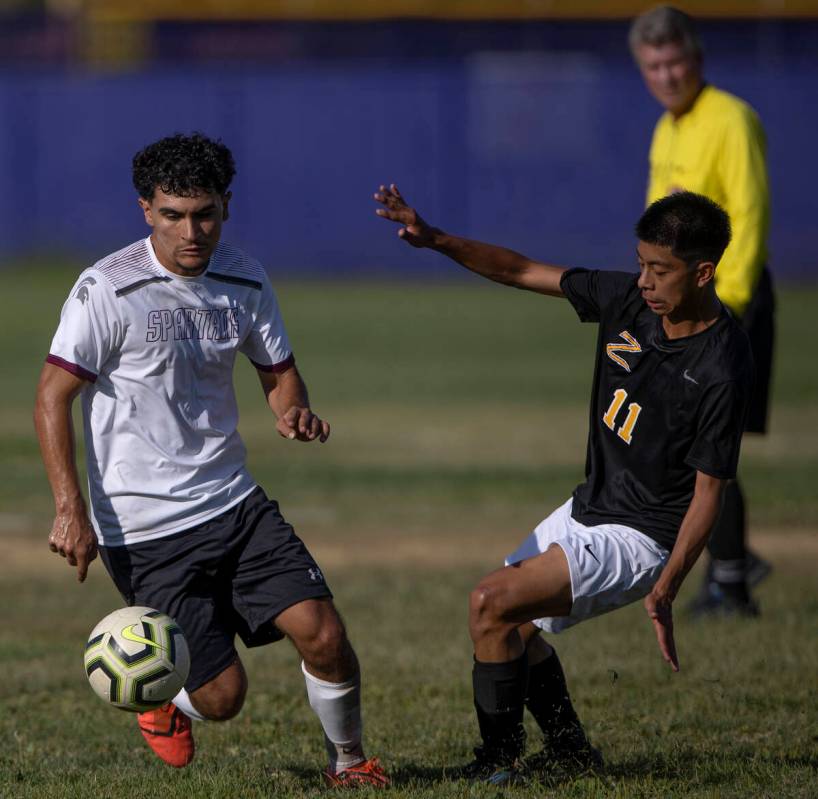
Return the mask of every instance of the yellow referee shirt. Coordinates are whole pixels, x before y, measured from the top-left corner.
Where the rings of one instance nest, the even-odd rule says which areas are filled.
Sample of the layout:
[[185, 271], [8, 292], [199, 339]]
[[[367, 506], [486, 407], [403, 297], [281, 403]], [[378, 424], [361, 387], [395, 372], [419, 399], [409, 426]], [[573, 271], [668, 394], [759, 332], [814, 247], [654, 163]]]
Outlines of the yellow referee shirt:
[[769, 197], [765, 153], [765, 137], [759, 118], [751, 107], [737, 97], [708, 85], [703, 88], [692, 108], [677, 120], [668, 111], [661, 117], [655, 129], [650, 152], [650, 173], [648, 191], [648, 204], [681, 189], [705, 195], [721, 205], [729, 214], [732, 227], [732, 239], [716, 270], [716, 289], [721, 300], [740, 317], [746, 309], [767, 258], [766, 241], [769, 224]]

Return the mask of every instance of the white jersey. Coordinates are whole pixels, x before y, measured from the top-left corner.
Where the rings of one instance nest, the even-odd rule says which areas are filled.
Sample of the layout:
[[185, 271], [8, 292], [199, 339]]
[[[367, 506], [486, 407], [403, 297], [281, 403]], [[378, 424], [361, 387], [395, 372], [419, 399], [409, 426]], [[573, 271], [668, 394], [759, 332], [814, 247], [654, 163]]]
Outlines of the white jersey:
[[82, 393], [82, 401], [92, 520], [101, 545], [116, 546], [169, 535], [192, 527], [225, 511], [252, 491], [256, 485], [245, 467], [246, 450], [237, 431], [238, 413], [233, 384], [233, 368], [237, 351], [245, 354], [259, 370], [281, 372], [295, 363], [273, 290], [261, 265], [236, 248], [220, 242], [204, 274], [189, 279], [170, 272], [158, 262], [148, 237], [110, 255], [82, 273], [64, 305], [47, 361], [90, 381]]

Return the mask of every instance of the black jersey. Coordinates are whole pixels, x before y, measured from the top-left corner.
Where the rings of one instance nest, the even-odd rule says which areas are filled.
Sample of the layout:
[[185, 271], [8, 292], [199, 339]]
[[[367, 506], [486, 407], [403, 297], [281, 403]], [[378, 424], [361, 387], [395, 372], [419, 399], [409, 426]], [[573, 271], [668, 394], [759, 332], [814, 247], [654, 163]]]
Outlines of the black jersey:
[[735, 476], [753, 376], [752, 356], [745, 333], [725, 309], [711, 327], [690, 337], [667, 339], [660, 318], [648, 308], [637, 285], [637, 274], [576, 269], [565, 271], [560, 286], [582, 321], [600, 323], [591, 403], [585, 482], [575, 489], [572, 516], [583, 524], [621, 523], [642, 532], [671, 550], [693, 495], [697, 470], [724, 480]]

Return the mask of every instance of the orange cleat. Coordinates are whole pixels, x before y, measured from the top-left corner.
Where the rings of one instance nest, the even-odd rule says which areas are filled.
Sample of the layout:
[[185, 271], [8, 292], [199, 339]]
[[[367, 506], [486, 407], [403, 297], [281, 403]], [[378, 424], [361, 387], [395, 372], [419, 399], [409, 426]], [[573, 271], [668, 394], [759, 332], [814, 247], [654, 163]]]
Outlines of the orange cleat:
[[138, 714], [138, 723], [142, 735], [156, 755], [166, 763], [176, 768], [182, 768], [192, 761], [195, 751], [191, 719], [171, 702], [157, 709]]
[[370, 786], [384, 788], [390, 786], [390, 781], [377, 758], [373, 758], [336, 773], [326, 770], [323, 774], [326, 785], [330, 788], [354, 788]]

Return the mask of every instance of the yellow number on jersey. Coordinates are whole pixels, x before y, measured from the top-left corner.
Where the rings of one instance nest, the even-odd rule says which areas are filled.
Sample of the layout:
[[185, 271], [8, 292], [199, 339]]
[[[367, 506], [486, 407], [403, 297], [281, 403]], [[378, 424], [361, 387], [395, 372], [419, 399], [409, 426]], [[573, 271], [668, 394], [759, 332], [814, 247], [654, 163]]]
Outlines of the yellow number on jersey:
[[[624, 423], [618, 428], [617, 434], [624, 442], [630, 445], [632, 438], [633, 431], [642, 408], [639, 404], [631, 402], [628, 406], [628, 411]], [[615, 430], [615, 420], [627, 397], [627, 392], [623, 389], [619, 388], [614, 391], [613, 399], [606, 412], [603, 416], [603, 421], [609, 429]]]

